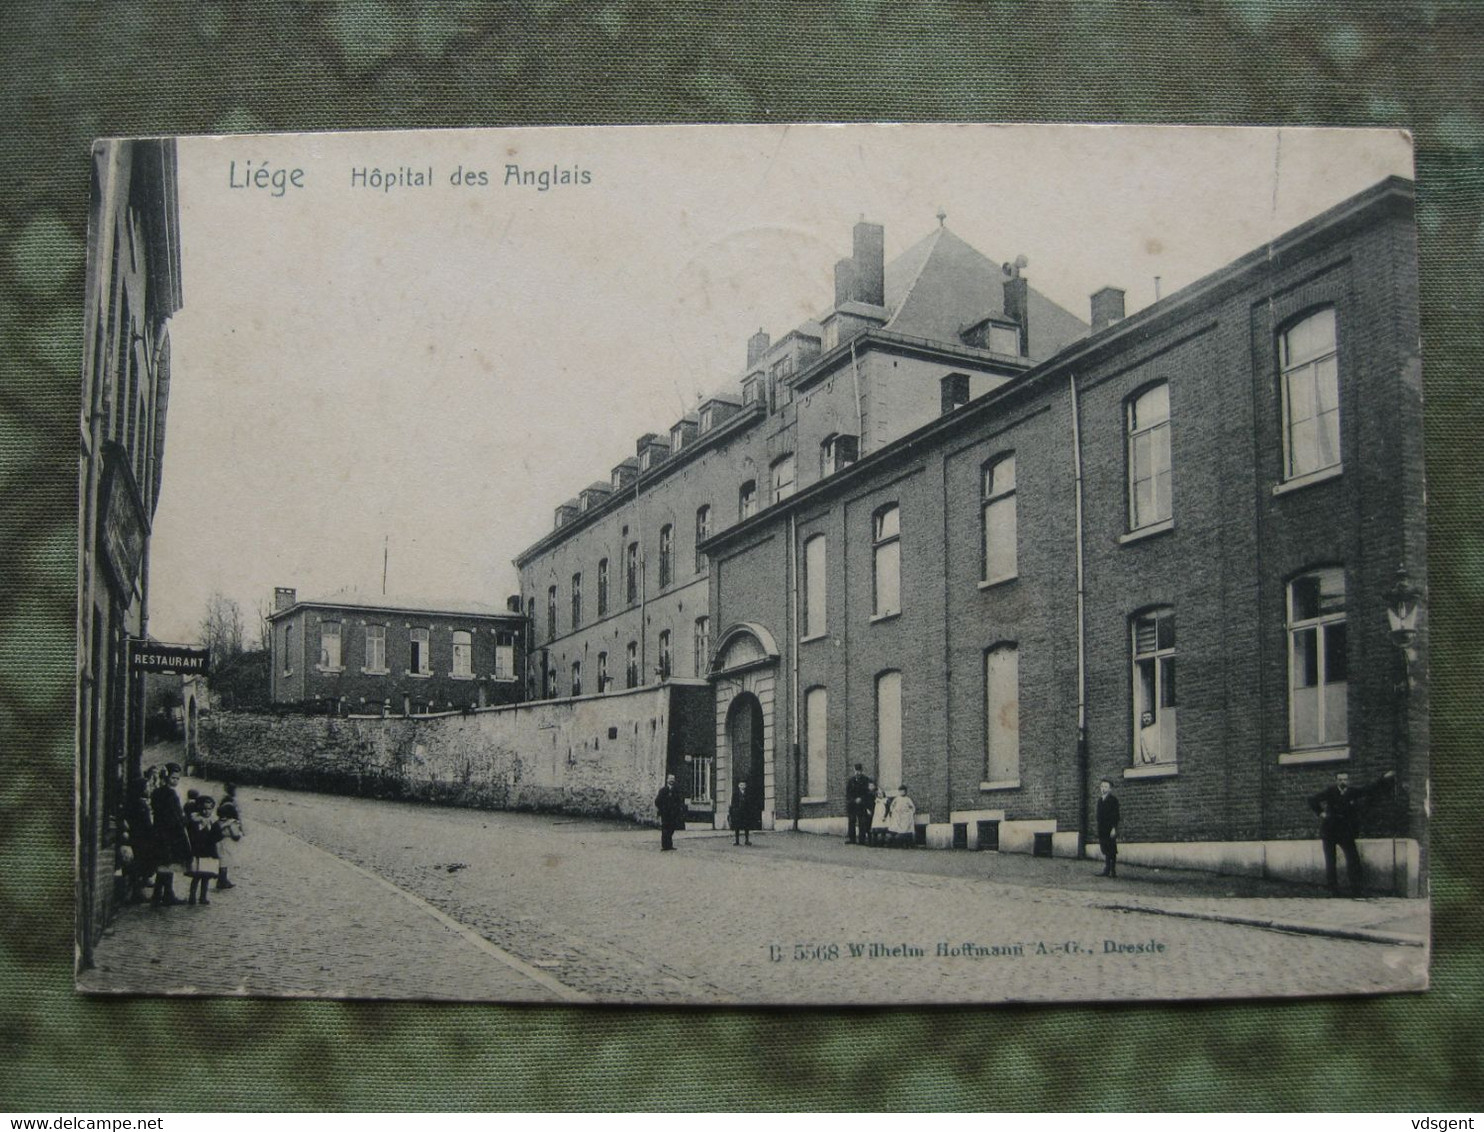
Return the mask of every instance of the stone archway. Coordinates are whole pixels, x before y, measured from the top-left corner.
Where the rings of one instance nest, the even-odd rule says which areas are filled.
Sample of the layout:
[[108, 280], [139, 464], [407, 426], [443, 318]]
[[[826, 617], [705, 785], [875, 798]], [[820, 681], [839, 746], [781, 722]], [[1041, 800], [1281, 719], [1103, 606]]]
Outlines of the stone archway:
[[718, 638], [708, 676], [715, 686], [717, 814], [717, 827], [723, 827], [734, 783], [741, 777], [749, 780], [749, 790], [762, 800], [761, 828], [772, 829], [776, 805], [774, 735], [775, 693], [779, 655], [775, 640], [767, 629], [754, 623], [738, 623], [725, 630]]

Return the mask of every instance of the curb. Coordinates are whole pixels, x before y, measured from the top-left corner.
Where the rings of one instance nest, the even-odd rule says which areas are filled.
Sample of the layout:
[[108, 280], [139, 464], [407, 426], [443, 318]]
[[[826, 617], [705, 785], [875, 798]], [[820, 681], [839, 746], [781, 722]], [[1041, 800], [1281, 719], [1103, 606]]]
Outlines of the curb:
[[1428, 947], [1429, 937], [1407, 933], [1389, 932], [1366, 928], [1349, 928], [1295, 921], [1221, 913], [1171, 909], [1130, 904], [1093, 904], [1103, 910], [1141, 913], [1254, 927], [1281, 932], [1400, 946]]

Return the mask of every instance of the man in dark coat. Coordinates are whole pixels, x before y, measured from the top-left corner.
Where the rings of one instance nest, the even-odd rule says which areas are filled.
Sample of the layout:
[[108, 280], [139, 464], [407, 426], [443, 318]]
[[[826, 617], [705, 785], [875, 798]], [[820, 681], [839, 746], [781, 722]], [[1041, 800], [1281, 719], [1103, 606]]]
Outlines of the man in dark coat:
[[166, 767], [164, 780], [150, 796], [154, 835], [154, 852], [157, 874], [153, 903], [159, 905], [176, 905], [186, 903], [173, 893], [173, 880], [175, 875], [184, 873], [189, 866], [192, 855], [186, 817], [177, 789], [181, 779], [181, 766], [170, 762]]
[[1309, 807], [1321, 818], [1320, 833], [1326, 869], [1326, 882], [1331, 893], [1338, 893], [1336, 846], [1344, 852], [1351, 895], [1360, 895], [1363, 888], [1363, 870], [1357, 844], [1362, 809], [1374, 795], [1383, 789], [1390, 789], [1394, 782], [1394, 772], [1388, 771], [1377, 781], [1365, 787], [1350, 787], [1348, 772], [1341, 771], [1336, 774], [1334, 784], [1309, 797]]
[[675, 775], [667, 775], [665, 784], [656, 796], [655, 803], [662, 829], [662, 850], [674, 850], [673, 835], [676, 830], [684, 828], [686, 813], [686, 801], [677, 788]]
[[1098, 877], [1116, 877], [1117, 840], [1120, 817], [1120, 803], [1112, 791], [1111, 782], [1105, 778], [1099, 781], [1099, 796], [1096, 812], [1096, 821], [1099, 844], [1104, 860], [1104, 866]]
[[871, 789], [869, 778], [864, 774], [862, 764], [856, 763], [855, 772], [847, 781], [845, 794], [847, 806], [848, 834], [848, 842], [864, 844], [868, 841], [865, 832], [866, 824], [869, 820], [869, 807], [874, 804], [874, 793]]

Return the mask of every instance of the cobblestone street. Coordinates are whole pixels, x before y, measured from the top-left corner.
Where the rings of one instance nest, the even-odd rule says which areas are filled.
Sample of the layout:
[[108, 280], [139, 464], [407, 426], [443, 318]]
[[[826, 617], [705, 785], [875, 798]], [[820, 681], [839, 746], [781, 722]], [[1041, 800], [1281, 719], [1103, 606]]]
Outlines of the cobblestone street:
[[676, 853], [661, 854], [656, 830], [570, 817], [447, 809], [247, 787], [240, 791], [248, 830], [232, 875], [241, 883], [203, 908], [125, 908], [80, 982], [81, 989], [529, 1001], [899, 1004], [941, 1002], [1272, 996], [1371, 992], [1425, 987], [1426, 902], [1394, 899], [1333, 900], [1268, 882], [1129, 868], [1114, 882], [1094, 877], [1094, 863], [957, 852], [871, 850], [809, 834], [760, 833], [751, 849], [710, 831], [681, 834]]

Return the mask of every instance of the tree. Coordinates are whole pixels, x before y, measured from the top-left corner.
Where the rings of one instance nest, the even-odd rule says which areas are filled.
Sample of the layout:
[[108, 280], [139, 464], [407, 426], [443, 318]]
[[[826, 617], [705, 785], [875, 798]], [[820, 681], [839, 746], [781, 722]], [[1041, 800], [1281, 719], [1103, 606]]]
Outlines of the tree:
[[211, 675], [215, 676], [219, 669], [242, 653], [244, 649], [244, 626], [241, 611], [237, 602], [218, 591], [211, 594], [207, 601], [205, 614], [200, 626], [200, 642], [210, 649]]

